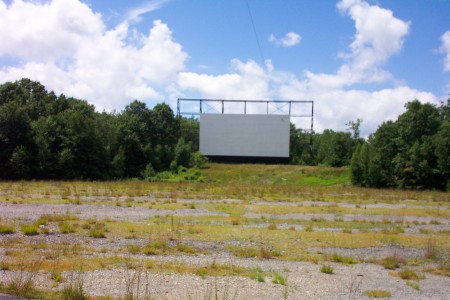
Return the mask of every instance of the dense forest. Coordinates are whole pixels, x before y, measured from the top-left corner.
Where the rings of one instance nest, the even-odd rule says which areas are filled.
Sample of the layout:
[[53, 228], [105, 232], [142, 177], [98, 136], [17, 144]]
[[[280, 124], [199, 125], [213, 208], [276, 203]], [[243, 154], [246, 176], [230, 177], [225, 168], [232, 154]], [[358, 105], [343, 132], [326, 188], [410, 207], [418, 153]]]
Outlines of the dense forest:
[[411, 188], [450, 189], [450, 98], [446, 104], [437, 107], [428, 103], [423, 104], [416, 100], [406, 104], [407, 111], [398, 117], [397, 121], [388, 121], [379, 126], [376, 132], [369, 137], [367, 141], [362, 141], [355, 149], [351, 161], [352, 180], [354, 184], [371, 187], [392, 187]]
[[[189, 167], [204, 163], [204, 159], [197, 151], [196, 137], [190, 134], [191, 130], [180, 130], [172, 109], [166, 104], [158, 104], [152, 109], [147, 108], [145, 102], [133, 101], [120, 113], [96, 112], [93, 106], [84, 101], [62, 95], [57, 96], [52, 92], [47, 92], [44, 86], [37, 82], [25, 79], [13, 83], [9, 82], [0, 85], [0, 175], [2, 179], [95, 179], [150, 178], [158, 172], [170, 170], [176, 172], [180, 166]], [[185, 129], [197, 126], [193, 120], [183, 119], [181, 123]]]
[[[94, 107], [85, 101], [49, 92], [39, 82], [23, 79], [0, 85], [0, 179], [92, 179], [155, 178], [158, 174], [170, 172], [175, 173], [190, 167], [201, 167], [207, 160], [198, 152], [199, 122], [192, 118], [177, 118], [168, 104], [158, 104], [151, 109], [136, 99], [118, 113], [96, 112]], [[445, 188], [449, 177], [449, 105], [439, 107], [414, 101], [407, 104], [407, 112], [399, 117], [398, 121], [385, 123], [366, 141], [358, 135], [362, 120], [349, 121], [347, 132], [336, 132], [329, 129], [319, 133], [305, 132], [291, 124], [290, 141], [291, 164], [321, 165], [337, 167], [351, 165], [353, 184], [378, 187], [387, 186], [437, 188]]]

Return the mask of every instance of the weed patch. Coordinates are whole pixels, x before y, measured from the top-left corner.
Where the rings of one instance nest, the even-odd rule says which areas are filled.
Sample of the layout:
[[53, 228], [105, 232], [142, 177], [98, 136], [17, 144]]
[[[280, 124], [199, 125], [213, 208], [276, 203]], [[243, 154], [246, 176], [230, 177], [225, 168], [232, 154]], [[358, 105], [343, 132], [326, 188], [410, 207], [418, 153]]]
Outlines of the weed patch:
[[390, 298], [391, 296], [391, 292], [383, 290], [368, 290], [363, 293], [370, 298]]
[[333, 274], [334, 270], [334, 268], [332, 266], [328, 265], [322, 265], [320, 269], [321, 272], [327, 274]]

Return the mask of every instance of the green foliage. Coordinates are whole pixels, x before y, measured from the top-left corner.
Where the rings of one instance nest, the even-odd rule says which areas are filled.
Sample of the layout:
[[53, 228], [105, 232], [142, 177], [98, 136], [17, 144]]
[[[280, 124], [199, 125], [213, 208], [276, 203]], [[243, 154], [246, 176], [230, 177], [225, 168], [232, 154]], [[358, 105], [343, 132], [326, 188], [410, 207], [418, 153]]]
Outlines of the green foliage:
[[407, 111], [394, 122], [390, 121], [383, 123], [367, 142], [356, 148], [351, 161], [352, 182], [357, 185], [376, 187], [387, 187], [445, 189], [450, 177], [449, 171], [450, 167], [449, 153], [450, 145], [450, 126], [447, 118], [448, 104], [439, 108], [429, 103], [422, 104], [417, 99], [406, 104]]
[[179, 166], [191, 167], [192, 166], [203, 167], [205, 162], [204, 157], [193, 152], [198, 151], [198, 121], [181, 118], [179, 126], [171, 108], [166, 104], [158, 104], [152, 109], [147, 108], [146, 104], [136, 100], [132, 102], [120, 113], [97, 113], [93, 106], [84, 101], [67, 97], [63, 95], [57, 96], [52, 92], [47, 92], [42, 84], [26, 79], [0, 84], [0, 166], [2, 179], [96, 179], [153, 178], [157, 172], [168, 171], [171, 165], [176, 173]]

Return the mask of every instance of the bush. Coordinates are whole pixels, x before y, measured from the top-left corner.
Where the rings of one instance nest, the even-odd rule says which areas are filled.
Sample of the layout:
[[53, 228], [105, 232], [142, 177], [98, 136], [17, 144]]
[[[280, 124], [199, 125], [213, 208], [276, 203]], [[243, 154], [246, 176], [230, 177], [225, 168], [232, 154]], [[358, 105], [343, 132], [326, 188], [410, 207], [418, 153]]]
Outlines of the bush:
[[191, 154], [191, 165], [197, 168], [201, 168], [200, 169], [204, 168], [208, 161], [208, 159], [198, 151], [195, 152]]

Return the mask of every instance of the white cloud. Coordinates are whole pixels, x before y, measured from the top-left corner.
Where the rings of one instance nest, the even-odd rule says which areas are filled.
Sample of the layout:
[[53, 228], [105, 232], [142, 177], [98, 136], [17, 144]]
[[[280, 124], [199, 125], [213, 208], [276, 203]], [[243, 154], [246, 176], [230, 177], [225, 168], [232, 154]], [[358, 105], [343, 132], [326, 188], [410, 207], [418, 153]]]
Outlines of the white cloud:
[[[0, 3], [0, 40], [3, 41], [0, 45], [0, 55], [8, 55], [17, 57], [24, 60], [43, 61], [62, 59], [71, 57], [74, 53], [78, 44], [84, 42], [94, 42], [101, 34], [104, 29], [104, 26], [100, 15], [94, 13], [84, 4], [76, 0], [55, 0], [50, 3], [45, 3], [25, 2], [21, 0], [17, 0], [12, 2], [9, 8], [2, 0]], [[88, 36], [89, 40], [85, 40]]]
[[[403, 85], [374, 91], [366, 91], [352, 88], [353, 84], [362, 83], [384, 82], [389, 79], [394, 79], [390, 73], [382, 68], [383, 64], [393, 55], [400, 52], [405, 38], [409, 31], [409, 23], [395, 18], [391, 11], [357, 0], [351, 1], [345, 0], [338, 3], [338, 8], [344, 13], [349, 15], [355, 22], [356, 33], [352, 42], [349, 46], [349, 52], [341, 55], [344, 61], [335, 74], [315, 73], [311, 71], [305, 71], [303, 79], [292, 74], [276, 70], [270, 61], [266, 61], [266, 70], [251, 61], [244, 63], [236, 59], [232, 61], [232, 72], [217, 76], [184, 72], [180, 74], [178, 83], [181, 90], [186, 90], [198, 92], [204, 97], [209, 98], [232, 99], [262, 99], [315, 100], [315, 109], [314, 128], [318, 131], [328, 128], [336, 130], [346, 130], [346, 122], [360, 118], [364, 119], [360, 133], [365, 136], [375, 131], [382, 122], [388, 120], [395, 120], [399, 114], [403, 113], [405, 103], [417, 98], [424, 101], [437, 103], [437, 98], [431, 93], [420, 91]], [[282, 42], [271, 34], [270, 41], [276, 43]], [[308, 122], [304, 123], [298, 120], [302, 128], [309, 128]]]
[[349, 47], [350, 52], [339, 54], [346, 61], [339, 69], [336, 74], [315, 74], [311, 72], [307, 72], [307, 77], [315, 84], [323, 87], [336, 88], [350, 86], [356, 83], [379, 83], [392, 79], [392, 75], [387, 71], [382, 69], [382, 65], [393, 55], [401, 51], [406, 35], [409, 33], [409, 23], [394, 17], [392, 11], [377, 6], [371, 5], [364, 1], [358, 0], [342, 0], [337, 5], [338, 9], [343, 13], [348, 14], [355, 22], [356, 33], [353, 41]]
[[266, 99], [269, 92], [269, 82], [268, 77], [264, 70], [256, 62], [252, 61], [244, 63], [237, 59], [233, 59], [231, 62], [232, 69], [234, 73], [213, 76], [215, 75], [200, 74], [189, 72], [180, 72], [178, 80], [178, 84], [181, 89], [200, 92], [204, 97], [209, 98], [232, 99]]
[[147, 1], [141, 5], [137, 7], [130, 9], [126, 15], [126, 20], [130, 22], [140, 22], [142, 19], [142, 15], [159, 9], [166, 3], [171, 0], [154, 0], [150, 1]]
[[[16, 0], [9, 5], [0, 0], [0, 41], [9, 41], [0, 43], [0, 56], [13, 59], [14, 63], [0, 68], [0, 82], [17, 80], [24, 77], [39, 81], [50, 90], [87, 100], [99, 109], [120, 110], [133, 99], [160, 102], [166, 97], [173, 99], [190, 94], [197, 94], [205, 98], [236, 99], [264, 99], [315, 100], [315, 129], [320, 131], [326, 128], [345, 130], [347, 121], [363, 118], [362, 135], [374, 132], [379, 124], [388, 119], [394, 119], [403, 112], [405, 103], [416, 98], [437, 103], [436, 97], [432, 94], [404, 86], [373, 91], [365, 91], [354, 88], [355, 83], [383, 82], [389, 79], [396, 79], [382, 66], [391, 56], [401, 51], [404, 40], [409, 31], [409, 24], [394, 17], [391, 11], [356, 0], [344, 0], [338, 3], [339, 10], [354, 19], [356, 32], [346, 54], [340, 54], [344, 61], [335, 73], [328, 74], [305, 71], [302, 77], [276, 69], [268, 59], [262, 67], [252, 60], [245, 61], [232, 59], [229, 73], [214, 75], [183, 70], [188, 56], [174, 39], [168, 25], [158, 20], [154, 21], [148, 33], [140, 33], [126, 21], [113, 28], [107, 28], [100, 14], [95, 13], [86, 5], [76, 0], [55, 0], [45, 3]], [[152, 1], [147, 6], [127, 15], [130, 20], [137, 21], [142, 14], [152, 10], [166, 1]], [[446, 53], [445, 70], [450, 72], [450, 32], [442, 36], [442, 51]], [[273, 41], [291, 45], [300, 42], [301, 37], [294, 33]]]
[[183, 70], [187, 55], [179, 44], [173, 40], [172, 33], [166, 24], [158, 20], [154, 21], [153, 26], [147, 35], [132, 30], [126, 21], [107, 31], [100, 15], [95, 13], [86, 5], [76, 0], [56, 0], [43, 4], [15, 0], [8, 7], [0, 1], [0, 39], [9, 43], [0, 43], [0, 55], [16, 58], [24, 63], [0, 69], [0, 82], [16, 80], [25, 77], [38, 80], [50, 90], [88, 100], [99, 109], [121, 109], [133, 99], [163, 101], [166, 87], [176, 80], [178, 72]]
[[441, 51], [445, 54], [444, 65], [444, 71], [449, 72], [450, 72], [450, 31], [446, 31], [441, 37], [442, 44], [441, 49]]
[[301, 40], [301, 36], [298, 34], [294, 32], [288, 32], [285, 36], [279, 39], [273, 34], [270, 35], [268, 41], [278, 46], [289, 47], [295, 46], [295, 45], [299, 44]]
[[367, 135], [375, 131], [378, 126], [383, 122], [389, 120], [395, 120], [397, 116], [405, 111], [404, 107], [405, 103], [414, 99], [419, 99], [424, 102], [428, 102], [437, 103], [437, 99], [432, 93], [420, 91], [406, 86], [401, 86], [390, 89], [388, 88], [371, 92], [362, 90], [354, 89], [347, 90], [341, 89], [324, 89], [311, 85], [312, 82], [295, 80], [280, 87], [280, 94], [282, 99], [296, 99], [296, 96], [305, 99], [313, 99], [315, 102], [315, 129], [321, 131], [327, 128], [331, 128], [334, 130], [346, 130], [346, 122], [359, 118], [363, 119], [361, 131], [361, 135]]

